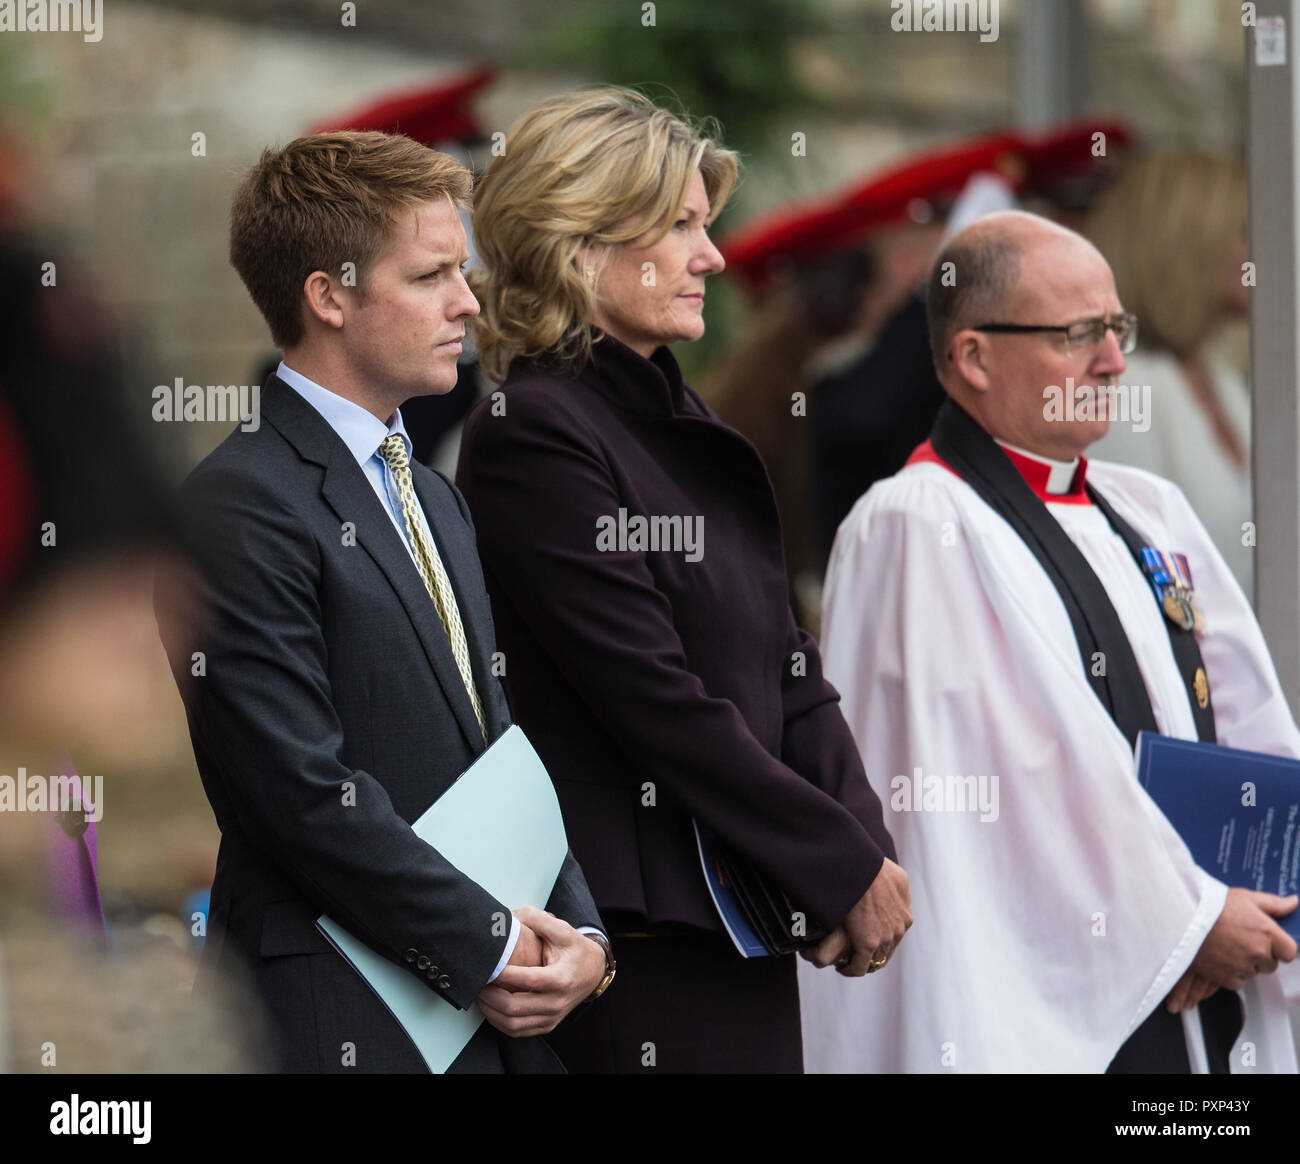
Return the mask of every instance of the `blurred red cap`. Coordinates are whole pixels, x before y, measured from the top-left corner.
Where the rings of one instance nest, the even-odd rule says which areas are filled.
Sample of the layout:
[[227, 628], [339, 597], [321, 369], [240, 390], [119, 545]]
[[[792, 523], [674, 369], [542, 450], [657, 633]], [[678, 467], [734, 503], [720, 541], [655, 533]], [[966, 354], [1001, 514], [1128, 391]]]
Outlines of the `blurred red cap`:
[[400, 92], [380, 99], [356, 110], [325, 119], [311, 129], [310, 133], [369, 130], [402, 134], [431, 147], [443, 142], [454, 141], [468, 144], [482, 139], [484, 134], [470, 107], [470, 100], [473, 95], [493, 82], [497, 71], [488, 65], [434, 85]]
[[[1017, 194], [1034, 193], [1050, 196], [1058, 184], [1095, 171], [1113, 146], [1124, 146], [1132, 136], [1127, 126], [1115, 120], [1101, 119], [1069, 123], [1038, 134], [1006, 131], [930, 151], [856, 183], [837, 194], [792, 205], [760, 217], [725, 236], [718, 244], [729, 270], [738, 274], [754, 289], [762, 287], [780, 260], [828, 253], [863, 242], [881, 228], [906, 220], [917, 200], [936, 206], [954, 200], [973, 173], [995, 171], [1009, 182]], [[1093, 148], [1096, 134], [1104, 135], [1106, 155], [1094, 156]]]

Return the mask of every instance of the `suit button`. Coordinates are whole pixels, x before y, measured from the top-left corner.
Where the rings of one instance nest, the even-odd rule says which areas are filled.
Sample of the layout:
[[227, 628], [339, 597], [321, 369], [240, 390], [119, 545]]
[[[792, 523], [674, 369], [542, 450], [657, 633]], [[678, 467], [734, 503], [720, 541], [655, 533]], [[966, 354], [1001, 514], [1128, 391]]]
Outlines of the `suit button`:
[[405, 960], [409, 963], [415, 961], [418, 955], [418, 951], [414, 948], [408, 948], [404, 954]]
[[431, 959], [425, 955], [419, 955], [416, 965], [419, 970], [426, 970], [431, 964]]
[[448, 975], [443, 974], [436, 980], [436, 985], [439, 989], [446, 990], [451, 987], [451, 980]]

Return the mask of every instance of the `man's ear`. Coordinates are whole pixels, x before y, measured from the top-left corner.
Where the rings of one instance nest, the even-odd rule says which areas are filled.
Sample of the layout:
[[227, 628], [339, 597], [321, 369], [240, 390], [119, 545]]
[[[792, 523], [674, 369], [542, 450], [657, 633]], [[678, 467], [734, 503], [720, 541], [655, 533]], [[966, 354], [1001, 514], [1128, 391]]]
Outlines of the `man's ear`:
[[973, 329], [964, 329], [953, 335], [949, 349], [949, 360], [963, 381], [978, 391], [986, 391], [991, 387], [989, 361], [990, 351], [984, 336]]
[[303, 288], [308, 312], [326, 326], [336, 330], [342, 328], [344, 320], [343, 305], [338, 293], [338, 287], [334, 280], [325, 272], [318, 270], [311, 273], [304, 282]]

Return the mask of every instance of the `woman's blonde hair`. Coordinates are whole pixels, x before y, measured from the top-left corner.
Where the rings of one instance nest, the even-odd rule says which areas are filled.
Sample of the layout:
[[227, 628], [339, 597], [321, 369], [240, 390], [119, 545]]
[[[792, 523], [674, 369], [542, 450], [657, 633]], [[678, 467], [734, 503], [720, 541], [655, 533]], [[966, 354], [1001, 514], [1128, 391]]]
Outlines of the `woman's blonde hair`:
[[1142, 346], [1186, 356], [1198, 349], [1223, 315], [1227, 266], [1234, 241], [1245, 231], [1248, 193], [1243, 167], [1234, 161], [1196, 150], [1155, 152], [1132, 160], [1099, 199], [1084, 232], [1110, 263], [1123, 307], [1138, 316]]
[[511, 361], [519, 356], [552, 358], [563, 363], [590, 359], [597, 277], [615, 248], [655, 228], [666, 234], [685, 199], [696, 168], [702, 175], [713, 220], [728, 200], [738, 177], [738, 156], [715, 142], [708, 131], [658, 107], [636, 91], [608, 88], [552, 97], [523, 116], [506, 135], [505, 152], [491, 161], [478, 184], [474, 200], [474, 239], [479, 261], [469, 280], [482, 308], [473, 326], [484, 372], [495, 381], [503, 378]]

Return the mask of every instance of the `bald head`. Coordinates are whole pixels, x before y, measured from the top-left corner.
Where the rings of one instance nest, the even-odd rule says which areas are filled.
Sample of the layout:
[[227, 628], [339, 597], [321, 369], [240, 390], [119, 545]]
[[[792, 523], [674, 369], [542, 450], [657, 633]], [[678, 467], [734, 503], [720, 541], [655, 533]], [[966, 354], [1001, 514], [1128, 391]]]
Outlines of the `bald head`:
[[[1126, 368], [1116, 330], [1103, 328], [1098, 339], [1068, 341], [1067, 329], [1077, 323], [1115, 320], [1123, 311], [1109, 267], [1095, 247], [1079, 235], [1036, 215], [1005, 211], [982, 218], [953, 236], [937, 257], [929, 283], [927, 305], [931, 341], [937, 374], [947, 393], [990, 434], [1008, 444], [1055, 459], [1070, 460], [1104, 435], [1110, 423], [1109, 383]], [[1072, 403], [1091, 401], [1090, 406], [1063, 411], [1058, 406], [1068, 396]], [[987, 330], [992, 324], [1011, 325], [1013, 330]]]
[[1028, 285], [1035, 285], [1050, 270], [1063, 249], [1084, 248], [1104, 263], [1092, 244], [1081, 236], [1041, 216], [1021, 211], [1002, 211], [982, 217], [953, 235], [936, 257], [928, 281], [926, 301], [930, 344], [939, 379], [947, 386], [951, 374], [947, 366], [951, 339], [958, 331], [991, 322], [1012, 322]]

